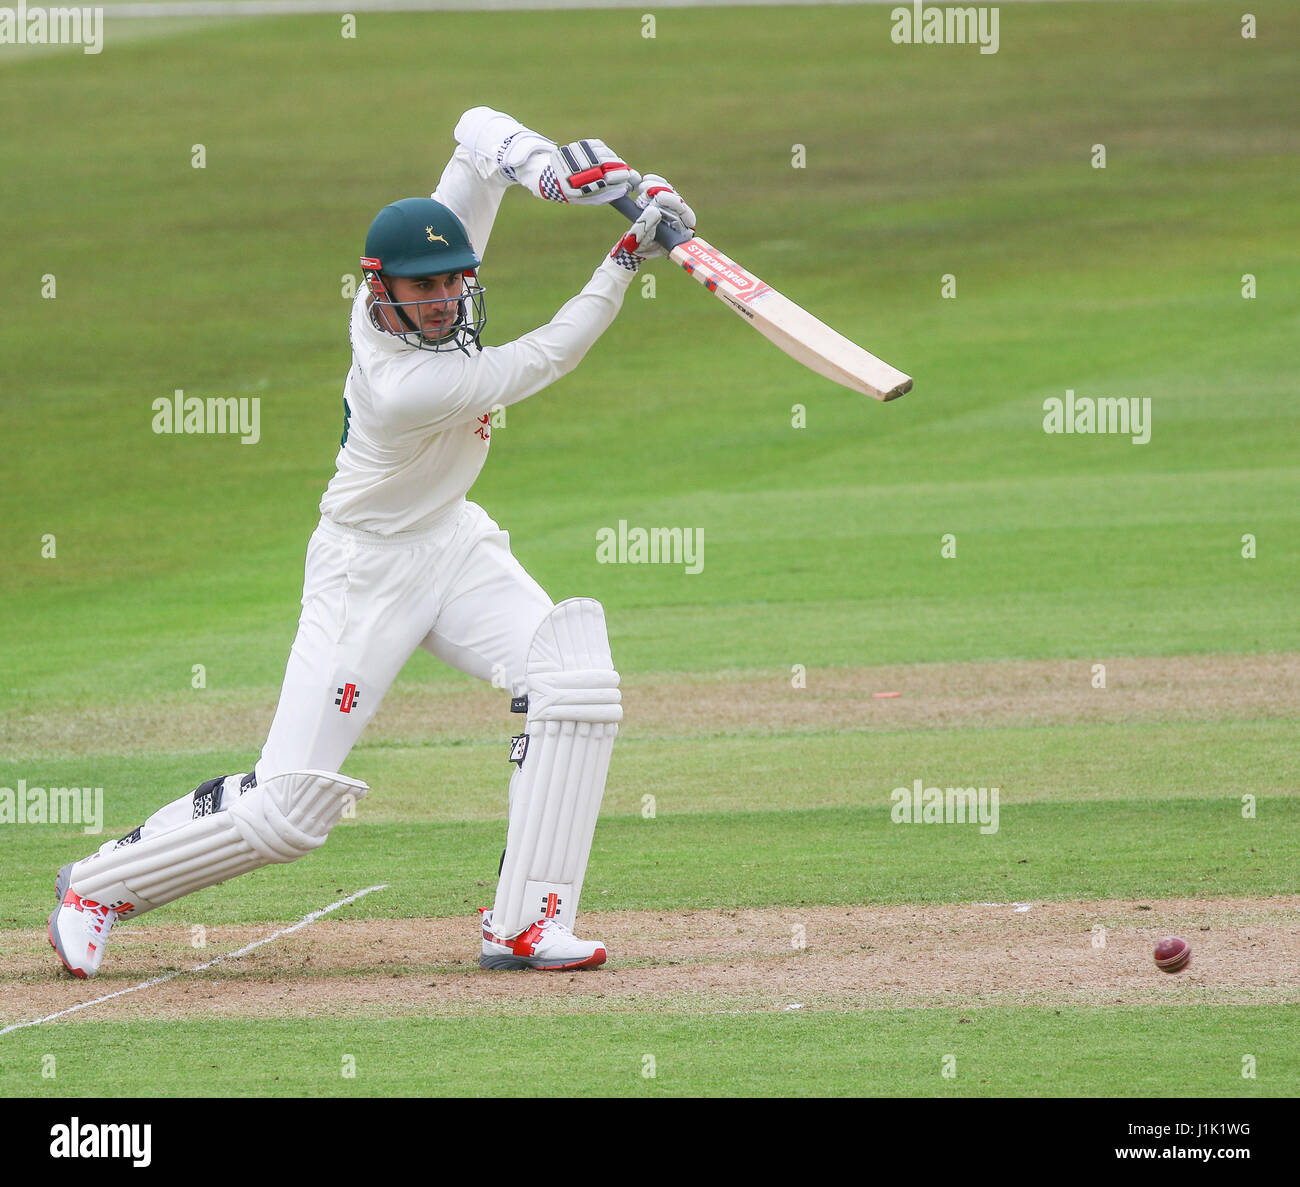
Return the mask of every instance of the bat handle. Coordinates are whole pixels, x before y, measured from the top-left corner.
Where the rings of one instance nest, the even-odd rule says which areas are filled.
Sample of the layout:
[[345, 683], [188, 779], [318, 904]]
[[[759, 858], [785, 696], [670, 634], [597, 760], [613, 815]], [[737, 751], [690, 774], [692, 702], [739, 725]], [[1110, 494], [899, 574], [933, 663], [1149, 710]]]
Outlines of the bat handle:
[[[668, 251], [688, 241], [692, 237], [672, 227], [665, 218], [660, 224], [656, 232], [656, 241]], [[642, 210], [632, 198], [626, 196], [613, 200], [609, 204], [634, 223], [640, 217]]]

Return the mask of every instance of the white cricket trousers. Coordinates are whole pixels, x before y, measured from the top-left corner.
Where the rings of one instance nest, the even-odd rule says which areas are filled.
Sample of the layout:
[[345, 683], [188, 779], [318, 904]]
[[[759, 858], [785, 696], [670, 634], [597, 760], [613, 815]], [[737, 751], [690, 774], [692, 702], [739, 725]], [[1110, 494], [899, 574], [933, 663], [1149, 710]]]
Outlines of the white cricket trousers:
[[[299, 770], [338, 771], [400, 670], [417, 648], [423, 648], [452, 666], [523, 696], [526, 657], [531, 638], [554, 604], [510, 552], [508, 535], [477, 505], [467, 501], [454, 505], [431, 530], [387, 537], [347, 528], [322, 518], [308, 545], [300, 622], [288, 663], [276, 714], [255, 770], [259, 784], [276, 774]], [[135, 839], [148, 839], [186, 824], [202, 810], [189, 792], [156, 811], [137, 831]], [[224, 810], [239, 791], [233, 778], [218, 810]], [[110, 839], [100, 851], [112, 850], [119, 842]]]
[[386, 536], [345, 528], [323, 518], [308, 544], [300, 625], [291, 651], [277, 711], [255, 772], [260, 783], [283, 772], [311, 769], [338, 771], [401, 669], [417, 648], [425, 649], [453, 667], [522, 696], [527, 649], [538, 626], [554, 604], [511, 554], [508, 535], [477, 505], [467, 501], [454, 506], [437, 526], [417, 534]]

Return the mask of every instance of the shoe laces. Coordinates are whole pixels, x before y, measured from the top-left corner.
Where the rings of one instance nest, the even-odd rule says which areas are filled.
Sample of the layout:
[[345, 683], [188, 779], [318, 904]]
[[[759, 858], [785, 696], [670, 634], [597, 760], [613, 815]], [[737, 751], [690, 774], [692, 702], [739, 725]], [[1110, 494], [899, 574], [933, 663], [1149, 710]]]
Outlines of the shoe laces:
[[92, 918], [91, 926], [96, 933], [102, 933], [105, 925], [110, 924], [115, 920], [116, 914], [112, 909], [92, 900], [82, 900], [82, 905]]
[[[574, 939], [571, 929], [559, 921], [553, 918], [544, 918], [537, 921], [536, 926], [540, 927], [544, 932], [551, 931]], [[492, 933], [492, 909], [481, 910], [481, 922], [483, 930]]]

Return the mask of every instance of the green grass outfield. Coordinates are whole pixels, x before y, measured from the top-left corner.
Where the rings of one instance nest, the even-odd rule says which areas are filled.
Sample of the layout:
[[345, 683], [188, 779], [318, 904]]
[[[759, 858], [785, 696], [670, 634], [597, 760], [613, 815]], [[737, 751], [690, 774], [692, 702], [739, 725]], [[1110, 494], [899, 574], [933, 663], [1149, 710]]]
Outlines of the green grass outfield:
[[[102, 1057], [105, 1049], [143, 1053], [132, 1060], [155, 1096], [498, 1096], [519, 1094], [521, 1069], [525, 1067], [529, 1095], [572, 1095], [579, 1067], [583, 1091], [594, 1096], [635, 1098], [742, 1095], [919, 1097], [1197, 1095], [1236, 1098], [1278, 1095], [1267, 1086], [1300, 1078], [1291, 1010], [1267, 1006], [1244, 1010], [1173, 1007], [1059, 1013], [1030, 1009], [800, 1013], [675, 1017], [547, 1018], [414, 1018], [403, 1021], [344, 1020], [177, 1024], [137, 1023], [70, 1027], [66, 1038], [28, 1029], [10, 1036], [0, 1082], [6, 1093], [27, 1096], [117, 1096], [123, 1093], [119, 1065]], [[1241, 1053], [1253, 1053], [1268, 1075], [1253, 1079], [1241, 1076]], [[41, 1080], [41, 1056], [55, 1049], [57, 1076]], [[344, 1056], [353, 1056], [355, 1075], [344, 1076]], [[515, 1053], [508, 1063], [493, 1055], [503, 1050]]]
[[[1219, 724], [1095, 730], [960, 731], [793, 739], [750, 736], [665, 743], [628, 742], [617, 755], [584, 897], [589, 907], [610, 909], [780, 906], [783, 902], [849, 904], [1259, 895], [1300, 892], [1294, 857], [1300, 849], [1300, 800], [1283, 790], [1295, 727], [1282, 721], [1244, 731]], [[503, 840], [501, 747], [360, 748], [347, 766], [375, 790], [324, 848], [302, 863], [268, 869], [161, 909], [150, 917], [157, 922], [253, 923], [278, 902], [280, 916], [294, 919], [324, 904], [321, 891], [386, 882], [400, 869], [404, 877], [363, 908], [378, 917], [471, 914], [489, 892]], [[202, 754], [162, 760], [91, 759], [75, 764], [38, 764], [43, 786], [79, 786], [78, 774], [92, 769], [105, 786], [104, 837], [123, 835], [154, 809], [158, 787], [186, 787], [185, 773], [239, 766], [234, 754]], [[890, 823], [891, 791], [925, 775], [964, 769], [999, 771], [999, 817], [997, 834], [980, 835], [977, 828], [901, 826]], [[99, 842], [72, 828], [26, 825], [22, 849], [6, 855], [10, 886], [32, 910], [47, 913], [52, 869]], [[1253, 770], [1276, 764], [1277, 791], [1258, 795], [1254, 820], [1245, 820], [1230, 772], [1246, 752]], [[1103, 799], [1078, 793], [1090, 770], [1107, 791]], [[0, 785], [15, 787], [17, 766], [0, 767]], [[1189, 749], [1197, 755], [1196, 774], [1178, 764]], [[1107, 733], [1126, 766], [1110, 766]], [[655, 795], [654, 818], [641, 814], [644, 794]], [[893, 756], [897, 778], [882, 779], [880, 766]], [[1059, 767], [1060, 785], [1031, 784]], [[727, 787], [740, 771], [742, 787]]]
[[[818, 316], [916, 377], [914, 392], [883, 407], [797, 367], [663, 262], [573, 376], [509, 411], [473, 496], [510, 532], [515, 553], [553, 597], [600, 597], [624, 678], [754, 674], [912, 664], [1131, 657], [1289, 656], [1300, 651], [1300, 469], [1296, 468], [1295, 349], [1300, 293], [1294, 66], [1300, 10], [1280, 0], [1253, 3], [1259, 37], [1242, 39], [1239, 13], [1215, 2], [1003, 4], [1000, 50], [891, 44], [889, 6], [666, 10], [646, 40], [638, 11], [360, 15], [356, 40], [340, 38], [338, 16], [109, 24], [104, 53], [0, 51], [0, 224], [8, 264], [0, 301], [0, 402], [6, 455], [0, 523], [0, 786], [103, 786], [107, 837], [209, 776], [250, 766], [266, 724], [234, 737], [223, 715], [233, 704], [272, 705], [297, 619], [304, 550], [337, 447], [348, 353], [343, 286], [378, 207], [434, 186], [462, 108], [487, 102], [561, 139], [598, 134], [643, 170], [667, 174], [698, 210], [701, 234]], [[1178, 713], [1123, 721], [937, 722], [887, 729], [755, 723], [740, 695], [722, 727], [683, 704], [673, 728], [622, 733], [583, 905], [596, 927], [603, 912], [1081, 900], [1250, 900], [1300, 893], [1295, 699], [1239, 707], [1239, 685], [1186, 694]], [[1192, 979], [1164, 1004], [977, 1005], [727, 1013], [727, 992], [682, 992], [635, 1016], [538, 999], [547, 1034], [530, 1025], [529, 979], [517, 979], [509, 1016], [487, 999], [445, 1015], [380, 1015], [124, 1020], [110, 1003], [0, 1037], [0, 1094], [129, 1094], [1056, 1095], [1294, 1095], [1300, 1092], [1297, 1004], [1262, 993], [1225, 1004]], [[344, 765], [375, 791], [319, 853], [164, 908], [131, 930], [229, 924], [273, 930], [365, 885], [389, 885], [341, 911], [352, 922], [466, 918], [466, 960], [505, 829], [504, 713], [461, 738], [378, 731]], [[490, 341], [505, 341], [541, 322], [581, 286], [621, 228], [609, 211], [561, 208], [508, 194], [485, 258]], [[99, 842], [70, 826], [0, 823], [0, 1027], [35, 1017], [60, 983], [42, 935], [54, 869]], [[917, 779], [1001, 788], [999, 833], [891, 826], [888, 793]], [[175, 391], [261, 399], [261, 440], [153, 434], [151, 402]], [[1043, 400], [1076, 395], [1151, 398], [1151, 440], [1043, 433]], [[619, 523], [702, 530], [705, 567], [597, 564], [596, 531]], [[188, 740], [160, 749], [132, 744], [136, 717], [190, 697]], [[397, 682], [411, 696], [455, 691], [464, 681], [420, 653]], [[533, 1061], [535, 1081], [504, 1083], [491, 1050], [504, 1040]], [[66, 986], [67, 1005], [149, 978], [111, 966], [98, 982]], [[555, 1062], [546, 1035], [561, 1034], [580, 1060]], [[1241, 1078], [1242, 1054], [1259, 1057], [1259, 1080]], [[40, 1079], [43, 1053], [59, 1057], [58, 1079]], [[340, 1079], [342, 1054], [357, 1055], [357, 1079]]]

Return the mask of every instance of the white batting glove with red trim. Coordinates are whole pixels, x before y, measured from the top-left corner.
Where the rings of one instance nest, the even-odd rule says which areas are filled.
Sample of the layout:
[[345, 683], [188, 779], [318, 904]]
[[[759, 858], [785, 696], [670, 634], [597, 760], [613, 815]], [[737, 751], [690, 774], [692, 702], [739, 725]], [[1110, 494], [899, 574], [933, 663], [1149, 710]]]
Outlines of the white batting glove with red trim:
[[578, 204], [594, 205], [607, 203], [623, 196], [641, 181], [640, 175], [633, 170], [599, 139], [583, 139], [555, 149], [539, 183], [539, 196], [555, 201]]
[[643, 260], [664, 256], [666, 252], [656, 241], [655, 236], [665, 211], [657, 204], [652, 202], [646, 206], [641, 215], [631, 226], [627, 233], [616, 243], [610, 253], [610, 257], [615, 263], [635, 273]]
[[659, 175], [649, 174], [640, 179], [636, 186], [636, 202], [644, 208], [648, 203], [653, 202], [661, 207], [669, 219], [670, 224], [690, 236], [694, 237], [696, 226], [696, 217], [694, 211], [676, 192], [668, 181]]

